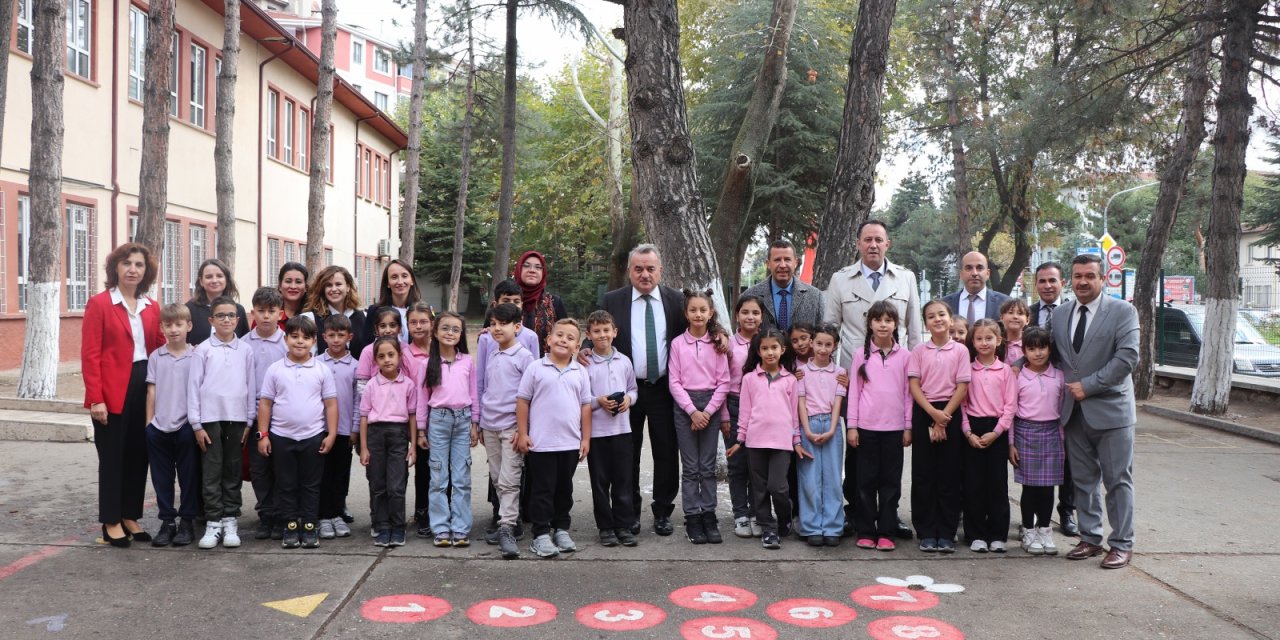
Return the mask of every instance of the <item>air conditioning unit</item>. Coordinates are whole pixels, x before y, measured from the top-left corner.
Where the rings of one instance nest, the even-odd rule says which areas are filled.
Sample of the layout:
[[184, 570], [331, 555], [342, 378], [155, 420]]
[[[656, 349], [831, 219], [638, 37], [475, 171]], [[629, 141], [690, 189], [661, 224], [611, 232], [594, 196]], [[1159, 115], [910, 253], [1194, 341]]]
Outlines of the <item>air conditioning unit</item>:
[[378, 258], [390, 257], [391, 253], [391, 243], [390, 239], [379, 239], [377, 247]]

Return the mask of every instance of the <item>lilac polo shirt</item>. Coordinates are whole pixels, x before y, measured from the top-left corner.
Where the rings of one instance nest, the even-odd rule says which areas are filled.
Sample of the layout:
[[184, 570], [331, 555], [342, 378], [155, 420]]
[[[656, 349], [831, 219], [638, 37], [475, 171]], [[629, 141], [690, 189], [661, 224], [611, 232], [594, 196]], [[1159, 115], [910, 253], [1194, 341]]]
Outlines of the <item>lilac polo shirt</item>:
[[918, 345], [911, 351], [908, 366], [908, 378], [919, 378], [922, 391], [930, 402], [948, 401], [954, 393], [958, 384], [970, 382], [969, 353], [964, 346], [951, 340], [939, 347], [930, 340]]
[[750, 448], [762, 448], [789, 451], [800, 442], [801, 434], [798, 412], [798, 382], [792, 373], [780, 368], [778, 377], [771, 381], [761, 366], [743, 376], [739, 414], [738, 439]]
[[270, 431], [274, 434], [298, 441], [313, 437], [327, 429], [324, 400], [336, 399], [337, 393], [333, 375], [327, 366], [320, 365], [313, 356], [304, 363], [296, 363], [286, 358], [272, 364], [267, 370], [260, 397], [272, 401]]
[[333, 358], [326, 349], [317, 357], [332, 373], [336, 388], [338, 408], [338, 434], [346, 437], [359, 430], [354, 423], [354, 411], [355, 375], [356, 363], [349, 351], [341, 358]]
[[[483, 379], [479, 373], [479, 364], [477, 364], [477, 387], [481, 400], [480, 427], [486, 430], [501, 431], [516, 427], [516, 396], [523, 374], [536, 359], [529, 349], [517, 342], [507, 349], [503, 350], [496, 349], [496, 343], [491, 338], [488, 343], [495, 348], [487, 357], [487, 364], [483, 370]], [[523, 333], [534, 334], [530, 331]]]
[[[855, 350], [849, 374], [850, 386], [850, 397], [847, 415], [848, 426], [874, 431], [901, 431], [910, 428], [913, 401], [910, 395], [908, 375], [910, 351], [896, 343], [886, 357], [878, 350], [871, 352], [869, 361], [863, 354], [863, 350]], [[868, 379], [864, 382], [857, 372], [865, 361], [867, 365], [865, 371]]]
[[394, 380], [388, 380], [385, 376], [380, 374], [371, 379], [364, 389], [360, 404], [360, 415], [368, 419], [369, 424], [378, 422], [407, 423], [410, 414], [414, 412], [418, 402], [418, 384], [400, 372]]
[[195, 347], [188, 345], [186, 351], [180, 356], [169, 351], [167, 344], [153, 351], [148, 358], [146, 382], [155, 386], [154, 415], [150, 425], [162, 432], [171, 433], [178, 431], [187, 421], [187, 397], [190, 366], [194, 359]]
[[1016, 417], [1025, 420], [1037, 422], [1060, 421], [1061, 405], [1065, 387], [1065, 380], [1062, 372], [1050, 365], [1043, 373], [1037, 373], [1026, 367], [1022, 368], [1017, 377], [1018, 396]]
[[713, 395], [706, 405], [705, 412], [715, 415], [728, 395], [730, 377], [728, 357], [715, 351], [715, 345], [709, 333], [695, 339], [687, 330], [671, 342], [668, 366], [669, 386], [675, 404], [688, 415], [698, 411], [687, 391], [712, 391]]
[[[501, 350], [499, 346], [489, 333], [485, 332], [478, 337], [475, 358], [478, 396], [483, 398], [486, 390], [486, 380], [488, 363], [493, 354]], [[515, 337], [515, 343], [526, 348], [536, 361], [538, 352], [539, 347], [536, 333], [521, 326]]]
[[195, 348], [195, 359], [190, 366], [187, 399], [187, 419], [195, 429], [202, 429], [202, 423], [219, 421], [252, 422], [256, 409], [256, 397], [255, 358], [251, 347], [240, 337], [224, 343], [215, 334]]
[[819, 367], [811, 360], [800, 367], [804, 370], [804, 378], [797, 384], [797, 392], [799, 396], [804, 398], [808, 415], [812, 416], [832, 413], [832, 409], [836, 397], [846, 398], [848, 392], [846, 388], [838, 382], [837, 377], [846, 373], [831, 360], [826, 367]]
[[965, 433], [970, 433], [969, 416], [998, 417], [995, 433], [1000, 434], [1011, 430], [1017, 406], [1017, 381], [1011, 367], [998, 359], [990, 365], [985, 365], [976, 360], [971, 363], [972, 374], [967, 396], [963, 404], [964, 408], [962, 428]]
[[[424, 387], [417, 400], [416, 418], [420, 431], [428, 428], [430, 409], [437, 408], [457, 409], [470, 408], [473, 422], [478, 422], [480, 418], [480, 404], [477, 389], [477, 378], [474, 366], [475, 360], [468, 354], [456, 352], [453, 362], [442, 361], [440, 385], [430, 388]], [[424, 367], [422, 375], [424, 382], [426, 369]]]
[[255, 400], [254, 415], [256, 419], [256, 401], [265, 378], [267, 369], [276, 361], [285, 358], [288, 348], [284, 339], [286, 335], [283, 330], [278, 329], [270, 338], [262, 338], [255, 329], [241, 338], [250, 348], [253, 353], [255, 361], [255, 383], [254, 390]]
[[609, 356], [600, 356], [593, 350], [589, 356], [590, 363], [587, 370], [591, 385], [592, 423], [592, 438], [614, 436], [631, 432], [629, 412], [621, 412], [615, 416], [612, 412], [600, 406], [598, 398], [620, 391], [624, 392], [633, 404], [637, 401], [638, 392], [633, 365], [627, 357], [615, 349]]
[[526, 368], [516, 396], [529, 402], [529, 416], [528, 435], [532, 441], [531, 452], [549, 452], [579, 450], [582, 438], [581, 411], [582, 406], [591, 404], [591, 385], [587, 371], [573, 359], [563, 370], [556, 366], [547, 355]]

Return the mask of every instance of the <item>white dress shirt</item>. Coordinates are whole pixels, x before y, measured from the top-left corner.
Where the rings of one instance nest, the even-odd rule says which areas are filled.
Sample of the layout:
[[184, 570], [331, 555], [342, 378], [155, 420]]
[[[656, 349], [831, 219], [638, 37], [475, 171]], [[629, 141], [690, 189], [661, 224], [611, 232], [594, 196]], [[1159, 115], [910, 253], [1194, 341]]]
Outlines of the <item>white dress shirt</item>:
[[985, 313], [987, 298], [990, 290], [985, 287], [977, 293], [978, 299], [974, 301], [970, 300], [970, 292], [962, 289], [960, 293], [960, 299], [958, 307], [958, 316], [962, 318], [967, 318], [970, 304], [974, 304], [974, 311], [973, 316], [976, 321], [987, 317]]
[[135, 310], [130, 310], [118, 288], [109, 289], [112, 305], [119, 305], [124, 308], [129, 318], [134, 347], [133, 354], [133, 362], [146, 361], [149, 355], [146, 349], [146, 336], [141, 317], [142, 310], [151, 303], [150, 299], [144, 295], [136, 297]]
[[[646, 302], [639, 291], [632, 286], [631, 319], [631, 351], [636, 380], [641, 381], [648, 379], [645, 327]], [[665, 313], [660, 289], [656, 286], [650, 294], [655, 323], [659, 378], [666, 374], [668, 351], [667, 331]]]
[[1077, 306], [1073, 307], [1069, 335], [1069, 339], [1074, 340], [1075, 331], [1080, 317], [1080, 306], [1088, 307], [1088, 317], [1086, 321], [1085, 334], [1086, 339], [1093, 328], [1098, 311], [1100, 310], [1102, 293], [1089, 303], [1082, 305], [1077, 300]]

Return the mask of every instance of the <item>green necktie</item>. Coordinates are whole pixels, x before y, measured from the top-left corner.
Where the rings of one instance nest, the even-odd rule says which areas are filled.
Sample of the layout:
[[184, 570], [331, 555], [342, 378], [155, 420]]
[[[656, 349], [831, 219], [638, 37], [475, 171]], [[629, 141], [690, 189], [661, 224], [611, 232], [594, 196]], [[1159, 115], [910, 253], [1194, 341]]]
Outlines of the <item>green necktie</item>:
[[652, 304], [652, 296], [644, 293], [645, 306], [645, 337], [647, 380], [652, 384], [656, 384], [659, 379], [659, 371], [655, 316]]

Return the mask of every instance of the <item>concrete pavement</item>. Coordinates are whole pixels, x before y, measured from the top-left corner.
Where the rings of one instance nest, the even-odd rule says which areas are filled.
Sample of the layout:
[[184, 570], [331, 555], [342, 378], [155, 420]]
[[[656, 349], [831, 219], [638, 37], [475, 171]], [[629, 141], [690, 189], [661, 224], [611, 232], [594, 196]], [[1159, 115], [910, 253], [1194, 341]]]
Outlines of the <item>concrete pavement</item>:
[[[358, 517], [353, 538], [323, 542], [320, 550], [289, 550], [249, 539], [237, 550], [155, 549], [145, 544], [121, 551], [96, 544], [96, 460], [91, 443], [0, 442], [0, 638], [92, 637], [381, 638], [416, 636], [439, 638], [728, 638], [1280, 638], [1280, 552], [1275, 531], [1280, 515], [1280, 447], [1143, 413], [1137, 434], [1137, 554], [1130, 569], [1103, 572], [1094, 562], [1027, 556], [1014, 543], [1006, 556], [958, 551], [954, 556], [925, 555], [906, 543], [893, 553], [858, 550], [849, 541], [835, 549], [812, 549], [791, 538], [775, 553], [728, 534], [724, 545], [692, 546], [680, 535], [656, 538], [647, 517], [639, 548], [604, 548], [595, 544], [585, 464], [576, 476], [573, 534], [580, 550], [553, 561], [537, 560], [527, 550], [519, 561], [503, 561], [482, 541], [468, 549], [437, 549], [419, 538], [400, 549], [376, 550], [367, 536], [367, 492], [362, 472], [354, 472], [350, 502]], [[964, 591], [933, 593], [926, 580], [910, 575], [961, 586]], [[474, 500], [480, 523], [488, 517], [481, 493]], [[477, 451], [475, 481], [483, 487], [483, 460]], [[1065, 553], [1072, 541], [1058, 535], [1058, 547]], [[154, 507], [144, 524], [155, 530]], [[241, 528], [251, 529], [254, 516], [245, 516]]]

